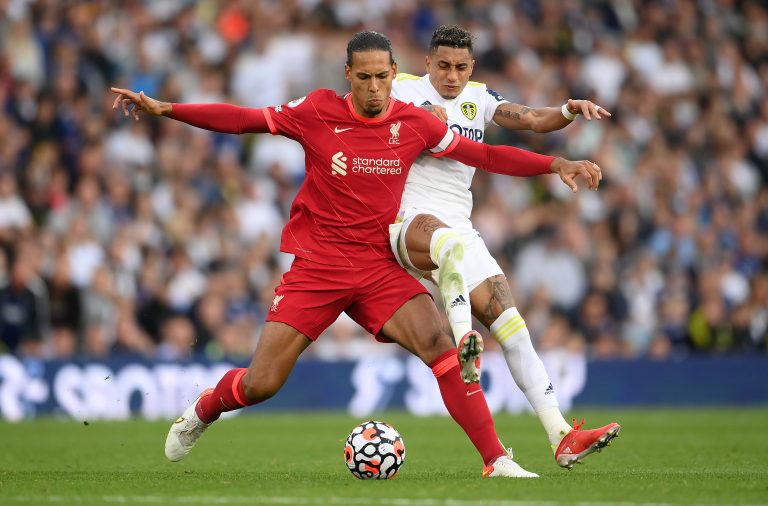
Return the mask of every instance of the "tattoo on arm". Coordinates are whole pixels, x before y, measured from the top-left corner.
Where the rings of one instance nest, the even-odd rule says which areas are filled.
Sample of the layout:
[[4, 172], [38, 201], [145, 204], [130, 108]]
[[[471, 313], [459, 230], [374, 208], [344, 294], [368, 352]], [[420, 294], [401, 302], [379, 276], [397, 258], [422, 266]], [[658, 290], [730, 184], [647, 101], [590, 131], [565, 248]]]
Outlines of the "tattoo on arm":
[[423, 104], [420, 106], [419, 107], [431, 113], [434, 113], [434, 105], [430, 104]]
[[523, 117], [529, 114], [533, 110], [530, 107], [517, 104], [501, 104], [495, 111], [494, 118], [505, 118], [519, 121], [523, 119]]

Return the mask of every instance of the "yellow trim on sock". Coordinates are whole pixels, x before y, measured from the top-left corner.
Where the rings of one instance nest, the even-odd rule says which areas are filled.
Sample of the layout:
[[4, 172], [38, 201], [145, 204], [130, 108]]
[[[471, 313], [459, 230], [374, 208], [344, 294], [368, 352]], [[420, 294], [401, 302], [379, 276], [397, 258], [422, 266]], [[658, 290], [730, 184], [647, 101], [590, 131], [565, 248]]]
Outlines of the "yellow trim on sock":
[[502, 327], [504, 330], [499, 329], [493, 334], [499, 344], [501, 344], [521, 329], [526, 328], [526, 324], [521, 317], [517, 317], [508, 322]]
[[520, 315], [516, 315], [497, 329], [496, 332], [498, 334], [506, 334], [506, 330], [511, 327], [523, 320], [521, 316]]
[[501, 344], [518, 331], [526, 327], [525, 323], [523, 322], [513, 329], [508, 333], [504, 336], [497, 336], [497, 341]]

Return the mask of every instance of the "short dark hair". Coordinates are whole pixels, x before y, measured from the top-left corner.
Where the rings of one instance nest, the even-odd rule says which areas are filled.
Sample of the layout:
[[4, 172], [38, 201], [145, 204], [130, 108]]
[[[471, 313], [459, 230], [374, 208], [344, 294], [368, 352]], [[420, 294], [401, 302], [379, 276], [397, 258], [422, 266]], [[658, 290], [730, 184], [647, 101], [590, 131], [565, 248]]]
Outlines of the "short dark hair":
[[470, 32], [456, 25], [442, 25], [433, 32], [429, 48], [431, 52], [435, 52], [439, 46], [445, 46], [453, 48], [466, 48], [471, 55], [473, 52], [472, 36]]
[[372, 51], [376, 50], [387, 51], [390, 57], [390, 63], [394, 65], [391, 42], [387, 37], [380, 33], [373, 31], [363, 31], [355, 34], [348, 43], [347, 48], [347, 58], [346, 65], [352, 66], [352, 54], [356, 52]]

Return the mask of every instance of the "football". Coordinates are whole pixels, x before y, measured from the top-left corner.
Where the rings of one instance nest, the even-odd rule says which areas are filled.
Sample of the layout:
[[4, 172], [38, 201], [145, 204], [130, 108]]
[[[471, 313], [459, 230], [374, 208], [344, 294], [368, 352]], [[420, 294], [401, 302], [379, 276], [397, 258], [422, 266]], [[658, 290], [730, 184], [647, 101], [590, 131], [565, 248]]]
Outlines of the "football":
[[398, 431], [388, 424], [377, 421], [367, 421], [355, 427], [347, 438], [344, 449], [344, 457], [348, 468], [358, 479], [390, 479], [399, 471], [405, 460], [405, 449], [404, 442]]

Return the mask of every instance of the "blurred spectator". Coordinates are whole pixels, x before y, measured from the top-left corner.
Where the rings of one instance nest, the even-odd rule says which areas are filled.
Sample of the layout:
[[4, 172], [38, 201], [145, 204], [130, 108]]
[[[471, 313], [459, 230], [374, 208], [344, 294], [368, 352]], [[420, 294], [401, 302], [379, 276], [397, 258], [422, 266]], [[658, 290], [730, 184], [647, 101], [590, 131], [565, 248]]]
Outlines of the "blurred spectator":
[[193, 311], [193, 321], [195, 325], [197, 338], [195, 345], [196, 352], [203, 352], [209, 344], [215, 341], [226, 323], [226, 306], [224, 298], [217, 294], [209, 292], [198, 300]]
[[0, 245], [5, 244], [11, 246], [13, 241], [29, 230], [32, 224], [32, 219], [31, 214], [25, 202], [18, 194], [16, 180], [13, 174], [9, 171], [2, 171], [0, 174]]
[[161, 342], [157, 350], [157, 358], [164, 360], [170, 360], [174, 361], [187, 359], [191, 357], [193, 348], [195, 343], [195, 330], [193, 325], [189, 319], [179, 316], [169, 318], [165, 321], [161, 329]]
[[586, 344], [581, 334], [573, 330], [565, 316], [554, 313], [551, 317], [549, 324], [542, 334], [539, 343], [539, 354], [545, 366], [551, 377], [560, 402], [560, 406], [563, 411], [569, 411], [574, 397], [583, 390], [586, 383], [587, 373], [587, 361]]
[[142, 328], [138, 324], [135, 318], [135, 312], [131, 303], [124, 301], [118, 309], [117, 318], [115, 324], [115, 343], [112, 350], [113, 353], [135, 355], [135, 356], [152, 357], [155, 355], [155, 344]]
[[586, 277], [585, 268], [571, 249], [567, 247], [564, 241], [564, 231], [561, 225], [544, 228], [542, 232], [542, 238], [533, 241], [521, 251], [519, 255], [514, 277], [525, 297], [529, 296], [536, 287], [541, 286], [547, 289], [553, 303], [569, 311], [575, 309], [586, 290]]
[[49, 300], [50, 325], [57, 330], [68, 330], [73, 336], [79, 334], [82, 330], [82, 319], [83, 313], [80, 293], [72, 282], [69, 263], [65, 257], [59, 257], [54, 266], [53, 271], [47, 281]]
[[11, 352], [30, 353], [38, 348], [48, 330], [46, 323], [47, 301], [44, 294], [37, 292], [34, 288], [34, 278], [35, 274], [30, 259], [19, 257], [12, 263], [8, 283], [0, 289], [0, 348]]
[[52, 327], [48, 352], [48, 357], [57, 360], [70, 360], [77, 356], [80, 352], [77, 336], [75, 332], [69, 328], [65, 327]]
[[[507, 275], [537, 347], [556, 349], [554, 363], [565, 364], [566, 348], [596, 358], [647, 356], [659, 360], [692, 354], [768, 353], [768, 7], [757, 0], [713, 2], [561, 2], [541, 1], [429, 2], [401, 1], [205, 2], [196, 4], [185, 1], [80, 3], [28, 0], [3, 4], [0, 28], [0, 347], [14, 353], [62, 358], [123, 353], [178, 359], [198, 352], [211, 357], [248, 358], [289, 256], [279, 253], [279, 233], [304, 172], [304, 155], [296, 142], [272, 136], [228, 136], [200, 131], [172, 121], [131, 120], [110, 110], [109, 84], [125, 85], [171, 101], [225, 101], [253, 107], [281, 105], [319, 86], [347, 90], [341, 76], [349, 34], [363, 27], [389, 34], [402, 72], [422, 73], [427, 38], [440, 23], [460, 23], [474, 32], [477, 63], [473, 78], [486, 82], [508, 99], [533, 106], [558, 106], [569, 97], [594, 99], [615, 114], [607, 123], [578, 120], [562, 131], [545, 135], [489, 129], [487, 140], [600, 163], [605, 175], [600, 191], [572, 194], [555, 178], [521, 180], [476, 173], [474, 223]], [[342, 318], [308, 352], [327, 359], [391, 352]]]
[[206, 352], [207, 356], [212, 359], [225, 358], [232, 360], [247, 361], [251, 358], [255, 349], [256, 341], [256, 329], [246, 322], [241, 322], [237, 324], [228, 324], [222, 327], [216, 336], [216, 341], [212, 343], [207, 347]]

